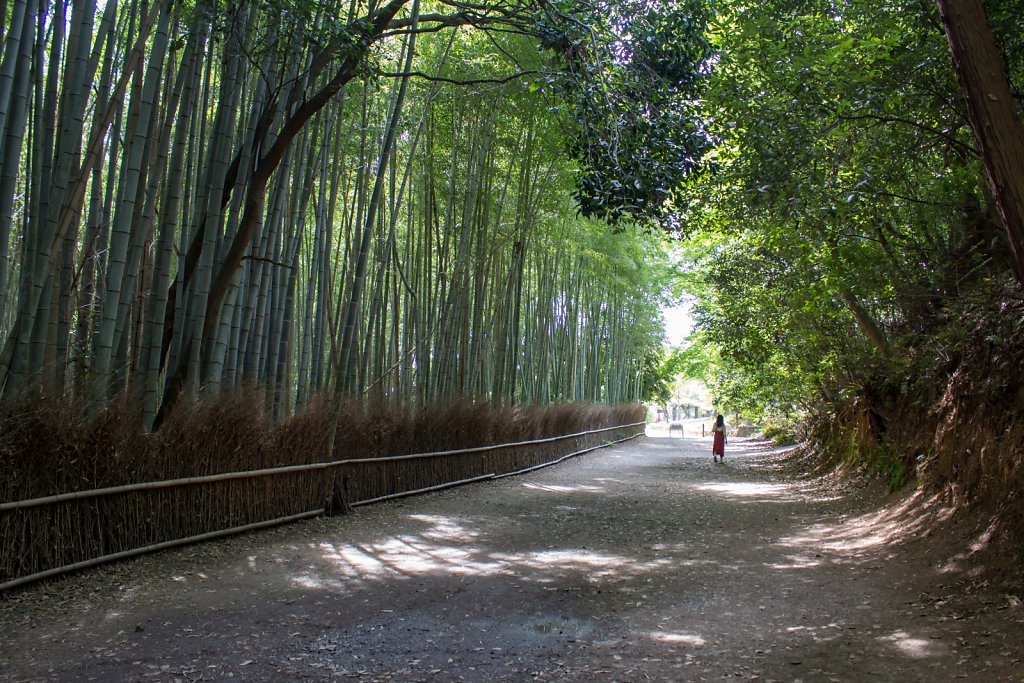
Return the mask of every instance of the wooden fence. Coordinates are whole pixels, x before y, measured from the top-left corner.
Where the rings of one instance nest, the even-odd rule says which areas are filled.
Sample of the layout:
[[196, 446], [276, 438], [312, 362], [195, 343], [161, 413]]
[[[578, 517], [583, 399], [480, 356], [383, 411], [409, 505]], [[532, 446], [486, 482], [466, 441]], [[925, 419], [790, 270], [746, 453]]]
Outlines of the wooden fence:
[[340, 511], [345, 508], [515, 474], [558, 463], [572, 456], [641, 436], [645, 423], [639, 422], [547, 438], [446, 451], [368, 458], [357, 458], [124, 485], [0, 503], [0, 592], [53, 576], [146, 553]]

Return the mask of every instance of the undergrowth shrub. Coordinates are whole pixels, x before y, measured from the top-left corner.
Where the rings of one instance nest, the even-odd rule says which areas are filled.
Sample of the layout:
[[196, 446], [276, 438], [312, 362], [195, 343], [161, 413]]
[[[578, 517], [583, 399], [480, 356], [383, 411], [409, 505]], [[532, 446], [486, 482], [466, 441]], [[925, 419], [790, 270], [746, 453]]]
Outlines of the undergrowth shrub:
[[[155, 433], [146, 431], [137, 408], [142, 403], [127, 395], [100, 409], [85, 399], [28, 394], [0, 405], [0, 501], [13, 501], [114, 486], [340, 460], [393, 457], [524, 441], [643, 421], [643, 406], [557, 405], [543, 408], [460, 401], [417, 408], [385, 403], [342, 402], [336, 414], [331, 401], [316, 396], [298, 414], [272, 425], [257, 388], [177, 406]], [[0, 581], [129, 549], [319, 509], [344, 509], [347, 504], [488, 474], [515, 471], [624, 436], [617, 431], [575, 437], [562, 441], [462, 455], [350, 464], [278, 475], [229, 480], [87, 498], [0, 513]], [[331, 425], [336, 427], [333, 452], [329, 452]]]
[[876, 372], [860, 389], [821, 409], [810, 423], [808, 445], [833, 463], [847, 462], [874, 468], [896, 489], [914, 480], [931, 489], [945, 490], [959, 500], [1001, 505], [1015, 500], [1024, 485], [1024, 300], [1008, 294], [1003, 297], [965, 301], [945, 311], [945, 317], [929, 335], [917, 338], [911, 346], [910, 355], [890, 364], [888, 373]]
[[790, 426], [781, 424], [771, 424], [762, 429], [762, 436], [767, 439], [783, 445], [793, 444], [796, 440], [796, 435]]

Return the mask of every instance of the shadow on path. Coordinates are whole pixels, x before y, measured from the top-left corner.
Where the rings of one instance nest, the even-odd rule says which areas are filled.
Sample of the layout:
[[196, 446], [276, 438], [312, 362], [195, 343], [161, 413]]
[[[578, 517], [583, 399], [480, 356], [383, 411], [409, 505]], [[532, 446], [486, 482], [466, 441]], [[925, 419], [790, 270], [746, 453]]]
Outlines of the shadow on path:
[[865, 681], [1019, 677], [1021, 638], [977, 646], [977, 622], [953, 619], [928, 601], [943, 577], [932, 567], [902, 558], [892, 544], [907, 518], [880, 510], [878, 492], [786, 478], [778, 464], [786, 452], [762, 441], [731, 439], [724, 464], [712, 463], [709, 439], [649, 437], [521, 476], [361, 509], [353, 516], [318, 520], [253, 536], [170, 552], [25, 591], [0, 607], [0, 625], [5, 635], [0, 667], [16, 680], [153, 680], [594, 681], [761, 679]]

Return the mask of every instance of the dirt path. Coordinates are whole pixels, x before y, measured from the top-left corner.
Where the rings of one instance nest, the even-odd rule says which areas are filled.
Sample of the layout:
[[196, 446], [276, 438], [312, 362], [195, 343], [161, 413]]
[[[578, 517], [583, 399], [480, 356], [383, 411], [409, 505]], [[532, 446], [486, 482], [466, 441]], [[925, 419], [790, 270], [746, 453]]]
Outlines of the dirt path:
[[647, 438], [521, 476], [362, 509], [354, 516], [313, 521], [263, 533], [155, 555], [27, 590], [0, 602], [0, 678], [11, 680], [96, 680], [611, 681], [770, 680], [791, 681], [1024, 680], [1024, 611], [1017, 597], [958, 570], [949, 536], [894, 545], [892, 538], [923, 519], [909, 514], [906, 498], [886, 498], [874, 487], [854, 489], [792, 480], [780, 467], [781, 455], [763, 443], [732, 441], [725, 464], [712, 464], [708, 440]]

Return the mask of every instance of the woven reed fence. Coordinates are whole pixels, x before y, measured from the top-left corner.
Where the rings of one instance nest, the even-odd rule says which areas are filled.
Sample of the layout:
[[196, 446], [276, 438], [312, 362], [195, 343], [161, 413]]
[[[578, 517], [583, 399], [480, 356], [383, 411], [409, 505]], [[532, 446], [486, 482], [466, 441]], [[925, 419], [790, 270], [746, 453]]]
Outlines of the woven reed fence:
[[639, 422], [539, 439], [453, 450], [380, 457], [356, 458], [107, 487], [0, 503], [0, 592], [51, 576], [149, 552], [343, 510], [346, 504], [354, 506], [530, 470], [642, 434], [645, 423]]

